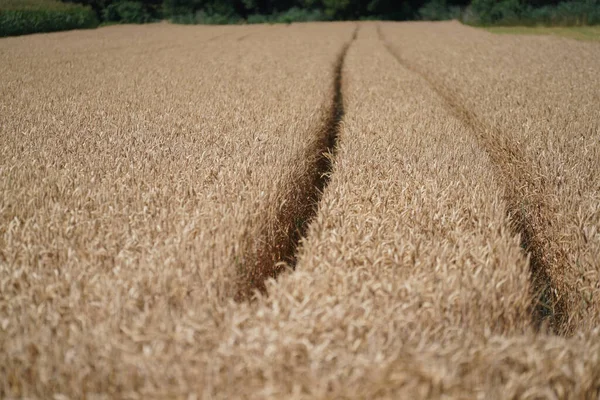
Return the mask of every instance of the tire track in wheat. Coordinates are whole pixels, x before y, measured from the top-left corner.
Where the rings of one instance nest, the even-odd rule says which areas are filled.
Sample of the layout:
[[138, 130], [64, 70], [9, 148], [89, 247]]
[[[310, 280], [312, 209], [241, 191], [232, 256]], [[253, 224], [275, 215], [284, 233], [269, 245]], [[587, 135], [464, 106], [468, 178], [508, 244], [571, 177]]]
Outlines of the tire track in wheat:
[[275, 278], [282, 272], [289, 268], [293, 269], [297, 263], [296, 255], [301, 239], [305, 236], [309, 223], [317, 213], [322, 194], [329, 182], [336, 152], [340, 125], [344, 117], [344, 104], [342, 86], [342, 69], [348, 49], [357, 36], [358, 26], [356, 26], [351, 38], [342, 48], [334, 66], [332, 96], [330, 100], [323, 124], [318, 134], [318, 139], [297, 162], [307, 164], [306, 173], [295, 177], [279, 210], [273, 226], [268, 226], [259, 241], [260, 246], [254, 258], [249, 255], [250, 265], [243, 269], [237, 300], [248, 299], [255, 290], [266, 292], [265, 281], [270, 278]]
[[543, 232], [542, 227], [548, 224], [551, 214], [545, 200], [546, 195], [540, 187], [534, 183], [531, 172], [531, 166], [518, 146], [499, 130], [482, 122], [474, 112], [464, 106], [458, 98], [437, 79], [402, 57], [385, 38], [378, 24], [377, 29], [379, 37], [388, 51], [400, 65], [424, 79], [433, 90], [441, 97], [449, 111], [463, 123], [476, 137], [492, 161], [495, 170], [504, 186], [508, 207], [507, 212], [515, 233], [520, 235], [522, 248], [526, 251], [530, 258], [531, 281], [533, 290], [532, 297], [533, 324], [539, 329], [549, 329], [556, 333], [568, 334], [571, 328], [564, 299], [569, 291], [564, 283], [552, 278], [551, 270], [561, 270], [568, 261], [563, 249], [556, 245], [554, 240]]

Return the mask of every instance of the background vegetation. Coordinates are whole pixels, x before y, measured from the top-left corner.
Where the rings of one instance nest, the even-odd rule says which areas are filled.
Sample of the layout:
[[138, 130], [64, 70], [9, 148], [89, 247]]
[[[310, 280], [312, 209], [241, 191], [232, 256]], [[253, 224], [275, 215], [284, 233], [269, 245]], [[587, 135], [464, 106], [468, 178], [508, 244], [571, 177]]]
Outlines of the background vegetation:
[[525, 1], [513, 0], [504, 0], [500, 1], [490, 0], [475, 0], [466, 9], [462, 19], [467, 23], [488, 26], [492, 25], [515, 26], [519, 25], [530, 26], [536, 25], [557, 26], [571, 26], [594, 25], [600, 23], [600, 0], [583, 0], [558, 2], [542, 0]]
[[584, 26], [600, 24], [600, 0], [579, 0], [569, 1], [549, 0], [347, 0], [64, 0], [72, 3], [63, 3], [53, 0], [0, 0], [0, 32], [1, 36], [97, 26], [98, 22], [107, 23], [144, 23], [166, 19], [176, 23], [193, 24], [287, 23], [293, 22], [372, 19], [385, 20], [441, 20], [458, 19], [468, 24], [482, 26]]
[[98, 19], [92, 8], [77, 4], [69, 4], [51, 0], [0, 0], [0, 37], [26, 34], [38, 32], [47, 32], [74, 29], [91, 28], [98, 26]]
[[[169, 18], [176, 22], [217, 24], [246, 22], [251, 23], [266, 23], [335, 20], [357, 20], [368, 19], [391, 20], [441, 20], [458, 19], [468, 24], [489, 26], [500, 25], [523, 25], [578, 26], [600, 24], [600, 0], [577, 0], [573, 1], [541, 0], [365, 0], [164, 0], [163, 7], [164, 17]], [[110, 1], [108, 0], [81, 0], [85, 1]]]

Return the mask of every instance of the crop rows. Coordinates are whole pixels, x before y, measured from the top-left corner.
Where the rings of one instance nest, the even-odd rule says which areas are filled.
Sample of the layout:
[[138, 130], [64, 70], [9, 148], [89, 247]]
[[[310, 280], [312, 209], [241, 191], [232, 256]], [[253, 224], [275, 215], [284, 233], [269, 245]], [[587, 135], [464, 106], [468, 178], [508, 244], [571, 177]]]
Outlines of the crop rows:
[[471, 130], [423, 78], [400, 65], [378, 37], [375, 26], [363, 25], [348, 53], [344, 70], [345, 115], [332, 177], [300, 253], [296, 271], [269, 286], [269, 298], [262, 298], [251, 310], [230, 308], [225, 340], [214, 370], [229, 372], [212, 381], [225, 398], [247, 391], [260, 397], [267, 392], [277, 398], [296, 392], [300, 398], [366, 398], [383, 397], [430, 398], [444, 395], [457, 398], [506, 398], [546, 396], [550, 393], [577, 398], [591, 397], [597, 392], [600, 369], [596, 336], [578, 336], [568, 340], [537, 332], [532, 318], [531, 289], [527, 260], [512, 229], [502, 184], [497, 178], [492, 161]]
[[597, 45], [554, 38], [499, 37], [454, 23], [338, 23], [240, 27], [128, 26], [0, 40], [0, 288], [0, 397], [70, 398], [596, 398], [600, 392], [599, 288], [600, 255], [599, 78]]

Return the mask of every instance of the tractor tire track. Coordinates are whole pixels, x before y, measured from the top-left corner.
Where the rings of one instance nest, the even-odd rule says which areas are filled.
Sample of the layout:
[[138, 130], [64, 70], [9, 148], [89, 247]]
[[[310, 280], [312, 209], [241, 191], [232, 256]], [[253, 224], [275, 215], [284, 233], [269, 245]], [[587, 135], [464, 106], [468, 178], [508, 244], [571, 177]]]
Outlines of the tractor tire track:
[[448, 110], [470, 130], [492, 161], [493, 167], [504, 186], [507, 205], [507, 211], [513, 232], [520, 235], [521, 246], [530, 258], [530, 279], [532, 286], [532, 311], [533, 325], [539, 330], [548, 330], [557, 334], [569, 334], [573, 328], [570, 325], [567, 306], [564, 299], [568, 296], [569, 288], [563, 283], [553, 277], [552, 272], [564, 269], [567, 263], [566, 252], [558, 246], [555, 241], [544, 232], [544, 227], [550, 224], [551, 214], [550, 209], [545, 200], [546, 196], [543, 187], [537, 186], [529, 172], [532, 168], [517, 143], [513, 142], [498, 129], [485, 123], [471, 110], [466, 107], [455, 94], [438, 79], [402, 57], [396, 49], [387, 41], [378, 24], [377, 29], [379, 38], [387, 50], [402, 67], [421, 77], [440, 96]]
[[350, 40], [343, 46], [334, 65], [332, 96], [325, 117], [318, 134], [319, 139], [299, 158], [298, 163], [308, 163], [308, 173], [296, 177], [291, 185], [292, 189], [288, 191], [275, 220], [275, 226], [270, 226], [258, 241], [259, 247], [255, 254], [246, 258], [251, 260], [240, 277], [241, 282], [236, 300], [240, 301], [249, 299], [256, 290], [266, 294], [265, 283], [267, 279], [276, 277], [285, 270], [294, 269], [297, 261], [297, 249], [306, 233], [310, 222], [318, 212], [318, 207], [324, 191], [329, 182], [337, 149], [337, 144], [341, 123], [344, 117], [344, 103], [342, 85], [343, 76], [342, 71], [347, 51], [356, 38], [358, 30], [357, 24]]

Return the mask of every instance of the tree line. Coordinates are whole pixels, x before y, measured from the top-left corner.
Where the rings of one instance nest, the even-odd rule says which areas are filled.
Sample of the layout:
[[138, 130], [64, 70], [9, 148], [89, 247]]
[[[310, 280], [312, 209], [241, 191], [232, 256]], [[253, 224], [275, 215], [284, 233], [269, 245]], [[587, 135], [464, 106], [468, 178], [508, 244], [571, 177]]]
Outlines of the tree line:
[[197, 24], [284, 23], [315, 21], [354, 20], [442, 20], [457, 19], [467, 24], [488, 26], [493, 25], [532, 25], [563, 26], [600, 24], [600, 0], [391, 0], [61, 0], [5, 0], [0, 2], [0, 36], [4, 36], [69, 29], [94, 27], [100, 24], [125, 23], [144, 23], [167, 19], [174, 23]]

